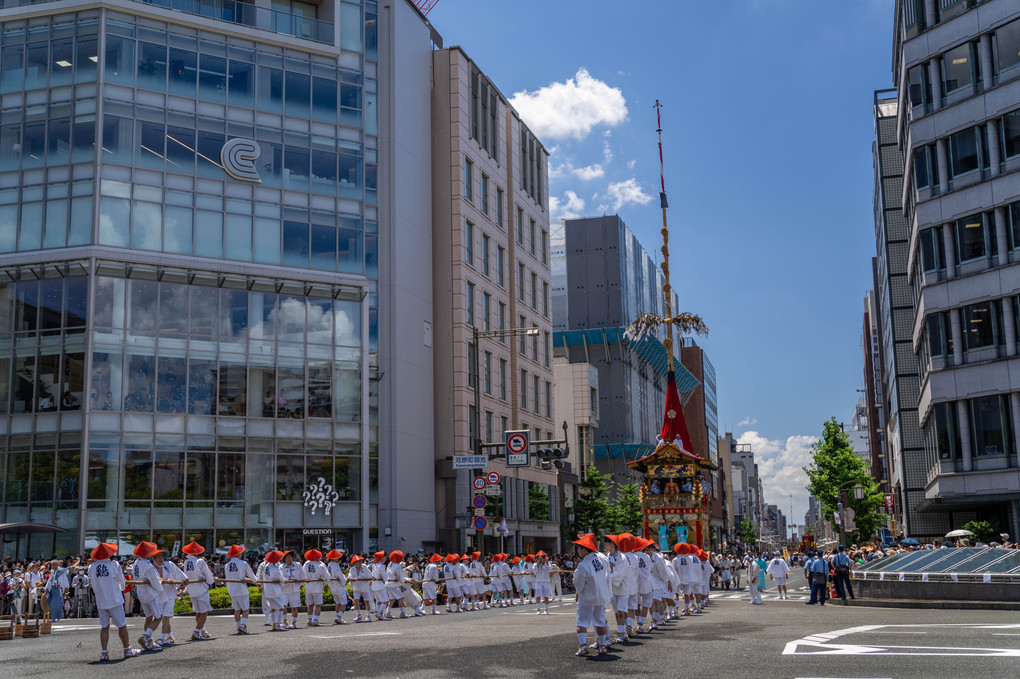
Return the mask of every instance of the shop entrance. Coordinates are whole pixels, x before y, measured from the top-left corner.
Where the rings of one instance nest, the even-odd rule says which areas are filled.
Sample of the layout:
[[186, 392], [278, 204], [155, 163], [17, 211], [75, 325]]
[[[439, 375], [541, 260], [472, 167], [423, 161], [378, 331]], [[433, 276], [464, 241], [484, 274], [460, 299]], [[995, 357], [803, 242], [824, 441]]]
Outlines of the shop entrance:
[[350, 552], [352, 541], [351, 533], [344, 531], [338, 531], [328, 528], [306, 528], [302, 529], [289, 529], [283, 531], [282, 549], [294, 549], [303, 557], [304, 552], [314, 548], [325, 554], [332, 549], [337, 549], [346, 553]]

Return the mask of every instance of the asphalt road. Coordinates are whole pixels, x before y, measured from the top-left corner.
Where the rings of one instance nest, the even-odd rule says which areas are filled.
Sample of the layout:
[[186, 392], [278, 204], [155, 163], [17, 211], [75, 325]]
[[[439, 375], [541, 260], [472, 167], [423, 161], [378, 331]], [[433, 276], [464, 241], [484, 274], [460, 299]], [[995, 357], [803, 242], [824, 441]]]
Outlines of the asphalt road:
[[[235, 636], [232, 617], [213, 616], [207, 624], [214, 640], [184, 643], [124, 661], [98, 663], [98, 629], [94, 621], [55, 623], [52, 636], [0, 642], [0, 666], [18, 677], [97, 677], [157, 674], [198, 675], [204, 678], [346, 676], [419, 678], [430, 677], [581, 677], [612, 676], [822, 678], [1020, 677], [1020, 621], [1015, 611], [949, 611], [803, 605], [803, 579], [797, 573], [790, 585], [796, 599], [779, 601], [770, 589], [763, 606], [749, 606], [746, 592], [713, 592], [713, 602], [705, 613], [668, 623], [665, 630], [643, 636], [603, 656], [575, 658], [574, 605], [568, 600], [551, 604], [549, 616], [536, 615], [532, 606], [365, 624], [332, 625], [275, 633], [264, 632], [261, 616], [251, 617], [252, 636]], [[177, 618], [174, 625], [178, 640], [190, 637], [190, 618]], [[138, 618], [129, 619], [132, 642], [140, 635]], [[111, 655], [118, 656], [116, 636], [112, 634]]]

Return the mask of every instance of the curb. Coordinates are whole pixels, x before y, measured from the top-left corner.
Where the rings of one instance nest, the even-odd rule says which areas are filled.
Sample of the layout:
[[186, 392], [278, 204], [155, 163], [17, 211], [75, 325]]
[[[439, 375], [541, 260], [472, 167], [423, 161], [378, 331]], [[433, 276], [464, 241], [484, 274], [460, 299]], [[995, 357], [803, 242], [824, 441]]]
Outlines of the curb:
[[893, 599], [863, 599], [859, 598], [849, 601], [849, 606], [909, 609], [967, 610], [975, 610], [1020, 611], [1020, 601], [1001, 601], [943, 600]]

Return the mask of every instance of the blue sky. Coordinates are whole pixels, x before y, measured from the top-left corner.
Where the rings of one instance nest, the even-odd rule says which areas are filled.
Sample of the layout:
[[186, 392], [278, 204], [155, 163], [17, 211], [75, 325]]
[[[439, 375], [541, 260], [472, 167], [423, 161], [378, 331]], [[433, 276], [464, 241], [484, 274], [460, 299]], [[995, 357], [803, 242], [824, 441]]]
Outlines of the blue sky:
[[802, 523], [807, 504], [801, 467], [809, 461], [811, 444], [830, 415], [847, 422], [863, 382], [861, 338], [863, 296], [871, 286], [870, 260], [875, 249], [872, 198], [873, 91], [891, 86], [892, 0], [856, 0], [839, 4], [812, 0], [747, 0], [610, 2], [601, 0], [441, 0], [428, 16], [449, 46], [460, 45], [510, 99], [550, 151], [552, 217], [619, 213], [650, 253], [659, 249], [658, 164], [654, 100], [661, 99], [672, 275], [683, 309], [703, 316], [711, 335], [699, 339], [718, 372], [719, 428], [753, 445], [765, 485], [766, 500], [788, 513], [793, 493], [793, 523]]

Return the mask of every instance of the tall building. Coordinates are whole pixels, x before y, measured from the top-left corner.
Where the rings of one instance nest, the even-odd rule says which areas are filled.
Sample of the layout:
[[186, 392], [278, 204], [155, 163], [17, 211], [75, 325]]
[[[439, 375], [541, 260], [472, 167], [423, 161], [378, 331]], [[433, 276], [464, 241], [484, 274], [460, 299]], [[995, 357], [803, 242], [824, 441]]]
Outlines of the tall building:
[[[1020, 360], [1017, 349], [1020, 281], [1020, 79], [1020, 6], [1009, 0], [919, 2], [900, 0], [896, 5], [893, 63], [895, 91], [876, 93], [876, 123], [879, 129], [878, 167], [904, 167], [903, 180], [890, 183], [882, 195], [884, 209], [902, 211], [906, 224], [896, 227], [897, 246], [889, 246], [890, 270], [904, 275], [891, 289], [897, 368], [909, 363], [917, 378], [898, 382], [899, 411], [916, 408], [920, 430], [915, 432], [912, 417], [899, 421], [900, 455], [894, 455], [894, 492], [902, 506], [903, 529], [912, 536], [940, 536], [972, 519], [989, 519], [1014, 536], [1020, 528]], [[889, 419], [890, 433], [898, 423]]]
[[[564, 431], [553, 420], [553, 388], [548, 193], [548, 153], [498, 89], [460, 47], [433, 52], [433, 251], [435, 385], [436, 489], [439, 548], [457, 552], [471, 543], [481, 546], [479, 533], [471, 529], [471, 472], [452, 470], [451, 455], [474, 453], [476, 442], [501, 443], [506, 430], [528, 430], [532, 441], [561, 439]], [[558, 473], [533, 466], [509, 469], [497, 458], [488, 468], [503, 475], [504, 498], [491, 518], [506, 517], [514, 551], [560, 551]], [[489, 530], [489, 538], [498, 552], [498, 541]], [[547, 497], [545, 504], [528, 498]]]
[[759, 535], [763, 529], [763, 495], [758, 470], [750, 444], [739, 444], [732, 438], [732, 434], [727, 432], [724, 438], [730, 440], [729, 465], [731, 483], [733, 490], [733, 525], [736, 530], [743, 521], [751, 521]]
[[869, 290], [864, 299], [862, 339], [864, 396], [863, 397], [864, 409], [863, 416], [868, 424], [868, 446], [870, 453], [869, 464], [873, 478], [879, 482], [884, 492], [888, 492], [889, 484], [888, 466], [886, 456], [885, 433], [882, 404], [883, 397], [882, 376], [881, 331], [874, 290]]
[[[625, 463], [652, 452], [662, 425], [668, 357], [662, 342], [664, 330], [635, 341], [625, 337], [626, 327], [643, 313], [666, 314], [662, 293], [663, 274], [618, 215], [565, 220], [562, 239], [557, 239], [552, 248], [554, 352], [570, 363], [588, 363], [598, 368], [600, 426], [594, 435], [594, 462], [602, 473], [610, 473], [623, 483], [631, 474]], [[676, 381], [685, 408], [699, 381], [675, 358]], [[676, 311], [680, 302], [674, 291], [672, 308]], [[707, 458], [707, 442], [704, 449], [693, 452]], [[679, 347], [681, 337], [674, 338]]]
[[0, 549], [36, 554], [78, 552], [100, 540], [153, 541], [170, 550], [194, 539], [211, 551], [236, 541], [258, 552], [272, 546], [366, 549], [434, 539], [433, 494], [412, 492], [418, 473], [432, 477], [432, 352], [422, 334], [432, 315], [430, 245], [429, 129], [431, 55], [434, 33], [410, 2], [248, 3], [201, 4], [111, 0], [87, 5], [8, 2], [0, 12], [4, 41], [0, 57], [0, 324], [0, 521], [56, 524], [67, 532], [30, 536]]

